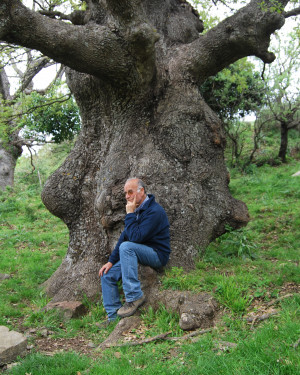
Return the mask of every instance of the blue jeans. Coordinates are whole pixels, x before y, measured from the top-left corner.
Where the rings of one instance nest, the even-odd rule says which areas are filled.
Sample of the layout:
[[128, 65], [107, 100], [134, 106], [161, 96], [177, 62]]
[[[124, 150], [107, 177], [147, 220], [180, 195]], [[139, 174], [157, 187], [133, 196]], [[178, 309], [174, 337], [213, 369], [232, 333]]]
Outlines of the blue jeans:
[[119, 250], [120, 260], [112, 266], [112, 268], [105, 274], [101, 278], [103, 304], [108, 316], [108, 320], [115, 320], [117, 317], [117, 310], [122, 306], [120, 299], [117, 282], [122, 278], [123, 288], [125, 296], [126, 302], [132, 302], [141, 298], [143, 294], [138, 276], [138, 263], [155, 268], [159, 268], [162, 266], [156, 251], [149, 247], [141, 244], [126, 241], [121, 244]]

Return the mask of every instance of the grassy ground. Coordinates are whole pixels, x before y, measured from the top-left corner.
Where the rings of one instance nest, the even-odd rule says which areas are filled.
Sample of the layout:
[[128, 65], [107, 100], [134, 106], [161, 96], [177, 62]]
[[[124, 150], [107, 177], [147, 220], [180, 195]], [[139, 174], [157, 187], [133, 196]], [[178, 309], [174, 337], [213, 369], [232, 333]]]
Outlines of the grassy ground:
[[[82, 318], [63, 323], [56, 313], [40, 311], [48, 301], [40, 286], [58, 266], [66, 252], [68, 237], [67, 229], [61, 221], [48, 213], [40, 201], [40, 187], [36, 172], [32, 175], [26, 175], [24, 164], [29, 162], [24, 160], [18, 167], [15, 190], [2, 193], [0, 197], [0, 273], [10, 274], [11, 278], [0, 282], [0, 324], [30, 333], [29, 342], [32, 346], [31, 353], [6, 372], [10, 374], [52, 375], [107, 374], [229, 374], [290, 375], [300, 374], [299, 348], [296, 344], [300, 336], [299, 311], [300, 298], [299, 293], [300, 198], [300, 177], [290, 177], [294, 173], [300, 170], [300, 162], [290, 160], [289, 164], [273, 167], [251, 168], [251, 174], [243, 175], [233, 169], [230, 187], [233, 195], [247, 203], [251, 217], [249, 225], [242, 230], [227, 233], [209, 246], [205, 254], [199, 257], [196, 270], [187, 274], [180, 268], [170, 269], [162, 280], [162, 287], [172, 289], [206, 291], [213, 294], [219, 301], [223, 314], [214, 330], [192, 340], [159, 342], [133, 347], [112, 348], [100, 351], [93, 348], [105, 339], [114, 327], [102, 328], [97, 324], [106, 317], [101, 304], [84, 301], [89, 307], [89, 314]], [[169, 313], [162, 307], [158, 312], [148, 311], [143, 314], [143, 327], [141, 331], [130, 333], [136, 337], [148, 337], [171, 330], [174, 337], [184, 334], [178, 327], [178, 316]], [[40, 162], [40, 177], [44, 178], [44, 169], [48, 172], [57, 166], [47, 161]], [[57, 350], [46, 356], [47, 348], [56, 346]], [[258, 321], [263, 314], [270, 316], [266, 320]]]

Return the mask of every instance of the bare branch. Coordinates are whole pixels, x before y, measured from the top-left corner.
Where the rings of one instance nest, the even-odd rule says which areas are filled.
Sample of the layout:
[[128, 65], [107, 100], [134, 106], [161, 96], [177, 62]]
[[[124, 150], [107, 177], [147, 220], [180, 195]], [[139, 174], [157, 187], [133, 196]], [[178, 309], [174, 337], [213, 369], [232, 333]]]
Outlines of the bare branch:
[[28, 64], [26, 71], [26, 72], [23, 73], [21, 84], [14, 96], [14, 99], [30, 85], [33, 79], [42, 69], [46, 67], [54, 64], [54, 62], [50, 62], [50, 59], [47, 57], [42, 57]]
[[[12, 127], [12, 123], [16, 124], [15, 123], [15, 119], [16, 120], [20, 118], [24, 115], [27, 115], [32, 113], [37, 109], [50, 106], [56, 103], [63, 103], [70, 99], [70, 97], [73, 95], [70, 93], [60, 97], [55, 100], [51, 100], [43, 104], [31, 107], [27, 110], [26, 111], [20, 110], [14, 112], [13, 115], [9, 116], [4, 122], [8, 124]], [[19, 130], [20, 126], [16, 125], [12, 130], [13, 132]]]
[[45, 9], [37, 0], [33, 0], [33, 3], [37, 5], [39, 6], [37, 7], [41, 7], [39, 8], [45, 10]]
[[11, 65], [14, 70], [17, 74], [20, 79], [22, 79], [24, 75], [24, 73], [18, 68], [17, 63], [15, 59], [10, 52], [9, 54]]
[[285, 18], [288, 18], [294, 16], [298, 16], [300, 13], [300, 7], [299, 7], [297, 8], [296, 8], [287, 12], [284, 12], [283, 14]]
[[54, 78], [53, 79], [45, 89], [41, 90], [33, 90], [36, 92], [40, 94], [41, 95], [45, 95], [48, 90], [54, 85], [57, 80], [62, 79], [62, 77], [65, 71], [65, 67], [62, 65], [61, 64]]

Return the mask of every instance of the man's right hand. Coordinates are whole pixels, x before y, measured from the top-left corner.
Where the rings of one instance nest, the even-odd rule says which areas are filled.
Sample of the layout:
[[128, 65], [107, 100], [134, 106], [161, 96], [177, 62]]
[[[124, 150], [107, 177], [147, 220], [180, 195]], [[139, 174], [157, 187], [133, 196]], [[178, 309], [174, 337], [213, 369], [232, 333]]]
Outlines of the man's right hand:
[[110, 262], [107, 262], [99, 271], [99, 276], [102, 277], [104, 272], [105, 275], [112, 267], [114, 265]]

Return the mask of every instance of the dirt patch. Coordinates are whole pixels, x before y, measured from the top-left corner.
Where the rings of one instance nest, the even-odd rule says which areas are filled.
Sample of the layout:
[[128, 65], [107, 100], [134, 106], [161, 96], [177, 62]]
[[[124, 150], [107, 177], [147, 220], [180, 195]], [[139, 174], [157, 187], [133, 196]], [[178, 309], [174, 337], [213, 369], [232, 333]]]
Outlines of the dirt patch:
[[90, 341], [82, 337], [68, 338], [69, 339], [63, 338], [59, 338], [53, 339], [55, 338], [46, 337], [48, 338], [41, 338], [35, 339], [34, 344], [34, 348], [36, 351], [46, 355], [53, 355], [57, 353], [69, 351], [73, 351], [81, 354], [90, 355], [95, 350], [95, 345]]

